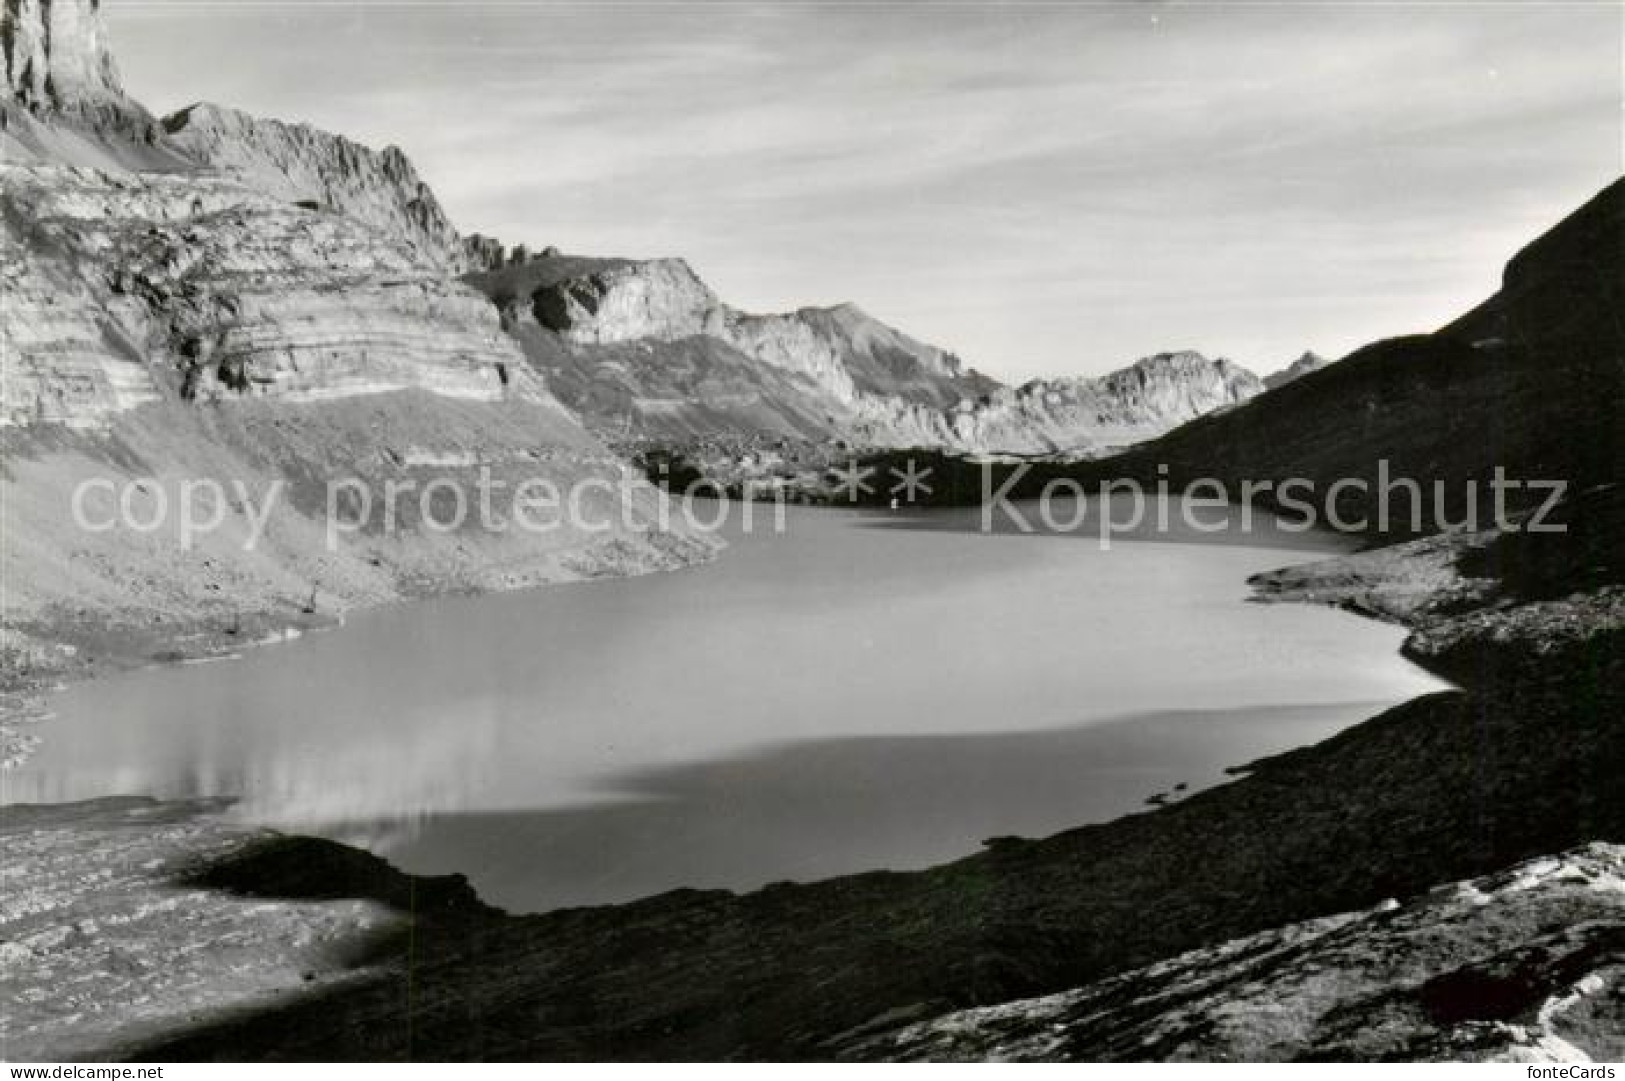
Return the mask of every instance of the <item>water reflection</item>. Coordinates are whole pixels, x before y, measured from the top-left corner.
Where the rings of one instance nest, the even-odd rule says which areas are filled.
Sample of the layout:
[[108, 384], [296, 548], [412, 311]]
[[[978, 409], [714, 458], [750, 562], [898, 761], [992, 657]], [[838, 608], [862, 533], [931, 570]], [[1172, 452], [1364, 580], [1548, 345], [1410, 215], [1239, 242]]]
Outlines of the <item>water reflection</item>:
[[76, 686], [54, 699], [39, 755], [5, 780], [9, 802], [57, 802], [107, 795], [235, 796], [244, 819], [360, 840], [422, 870], [463, 870], [517, 907], [610, 898], [692, 882], [732, 885], [872, 865], [907, 866], [953, 854], [993, 832], [1044, 832], [1131, 809], [1159, 786], [1214, 778], [1224, 766], [1315, 738], [1438, 684], [1396, 655], [1401, 631], [1335, 611], [1245, 604], [1247, 574], [1304, 558], [1304, 553], [1191, 536], [1185, 544], [1076, 544], [970, 531], [953, 515], [922, 519], [792, 509], [787, 534], [738, 535], [717, 564], [669, 575], [413, 605], [363, 615], [342, 631], [251, 652], [236, 663], [152, 669]]
[[877, 868], [912, 869], [964, 856], [993, 836], [1037, 836], [1147, 808], [1147, 798], [1160, 793], [1176, 800], [1230, 779], [1218, 762], [1245, 763], [1282, 749], [1317, 741], [1379, 711], [1380, 702], [1154, 714], [1056, 730], [979, 735], [860, 738], [790, 744], [721, 760], [626, 775], [615, 786], [636, 796], [621, 803], [555, 810], [429, 815], [410, 824], [336, 823], [323, 827], [329, 835], [374, 847], [396, 861], [424, 872], [469, 874], [492, 903], [518, 912], [622, 901], [678, 887], [749, 889], [782, 880], [810, 880]]

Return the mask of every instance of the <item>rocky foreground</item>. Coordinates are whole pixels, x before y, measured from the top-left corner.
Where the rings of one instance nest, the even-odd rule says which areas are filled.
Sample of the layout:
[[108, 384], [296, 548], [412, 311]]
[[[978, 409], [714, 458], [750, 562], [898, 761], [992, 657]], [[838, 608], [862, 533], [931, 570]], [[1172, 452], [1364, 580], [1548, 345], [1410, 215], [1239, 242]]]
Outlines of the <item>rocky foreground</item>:
[[120, 798], [66, 807], [7, 807], [0, 823], [7, 863], [7, 883], [0, 909], [0, 977], [8, 1003], [0, 1015], [0, 1038], [11, 1061], [106, 1060], [128, 1054], [140, 1043], [235, 1008], [264, 1007], [356, 978], [371, 945], [401, 931], [406, 921], [399, 909], [359, 892], [329, 899], [248, 899], [186, 880], [190, 868], [229, 858], [257, 839], [257, 834], [230, 825], [220, 803], [163, 804]]
[[880, 1034], [856, 1034], [842, 1051], [852, 1058], [931, 1061], [1264, 1061], [1304, 1057], [1338, 1060], [1569, 1062], [1620, 1060], [1625, 1047], [1625, 847], [1594, 844], [1476, 879], [1447, 884], [1405, 902], [1389, 899], [1372, 908], [1299, 923], [1189, 953], [1070, 992], [949, 1014]]
[[[1625, 1050], [1625, 848], [1595, 844], [1359, 911], [1311, 920], [1186, 953], [1076, 990], [909, 1021], [924, 1005], [884, 1015], [831, 1041], [829, 1054], [852, 1059], [952, 1061], [1097, 1061], [1102, 1060], [1247, 1061], [1298, 1058], [1546, 1062], [1617, 1061]], [[364, 854], [316, 841], [290, 842], [230, 826], [217, 805], [112, 800], [62, 809], [15, 812], [0, 829], [9, 850], [29, 862], [30, 878], [4, 910], [0, 968], [11, 1002], [0, 1033], [13, 1060], [117, 1059], [171, 1037], [175, 1029], [365, 987], [397, 958], [416, 911], [475, 924], [500, 920], [455, 879], [407, 879]]]

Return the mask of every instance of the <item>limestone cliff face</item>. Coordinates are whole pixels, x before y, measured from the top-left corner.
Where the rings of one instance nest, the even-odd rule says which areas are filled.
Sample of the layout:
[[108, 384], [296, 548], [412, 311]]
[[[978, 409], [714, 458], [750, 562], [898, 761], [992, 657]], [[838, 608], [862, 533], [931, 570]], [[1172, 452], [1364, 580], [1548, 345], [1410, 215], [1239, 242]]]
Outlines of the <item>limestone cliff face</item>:
[[839, 355], [861, 393], [900, 396], [913, 401], [945, 407], [980, 392], [998, 387], [997, 382], [966, 368], [959, 356], [935, 346], [921, 342], [877, 319], [850, 302], [827, 308], [803, 308], [790, 317], [808, 328], [811, 334]]
[[855, 406], [862, 393], [851, 369], [847, 365], [838, 340], [825, 336], [811, 320], [801, 318], [800, 313], [777, 315], [755, 316], [729, 312], [725, 321], [723, 334], [744, 352], [766, 364], [807, 377], [843, 406]]
[[[557, 255], [471, 278], [500, 307], [510, 328], [519, 328], [532, 358], [554, 370], [572, 372], [563, 385], [615, 383], [623, 387], [611, 416], [601, 412], [607, 398], [578, 397], [569, 403], [606, 428], [665, 437], [694, 435], [695, 417], [709, 415], [721, 431], [857, 439], [877, 445], [940, 444], [950, 435], [940, 408], [983, 390], [990, 382], [965, 370], [951, 353], [918, 342], [849, 305], [771, 315], [749, 315], [728, 305], [681, 259], [642, 261], [585, 258]], [[676, 394], [664, 368], [684, 371], [692, 394]], [[643, 361], [634, 344], [658, 354]]]
[[426, 262], [460, 272], [469, 266], [464, 244], [433, 193], [401, 150], [392, 146], [379, 151], [304, 124], [288, 124], [209, 104], [197, 104], [163, 119], [170, 142], [201, 164], [219, 171], [274, 199], [336, 211], [412, 245]]
[[[6, 303], [0, 333], [7, 378], [0, 382], [0, 445], [7, 524], [0, 557], [20, 582], [7, 597], [10, 627], [34, 641], [79, 643], [82, 626], [114, 627], [137, 650], [170, 650], [175, 636], [202, 651], [341, 613], [351, 607], [439, 590], [504, 588], [605, 573], [631, 573], [705, 558], [711, 546], [661, 522], [660, 495], [630, 475], [547, 391], [483, 297], [424, 262], [419, 249], [342, 213], [297, 207], [220, 176], [120, 173], [39, 165], [9, 167], [0, 197], [0, 259]], [[444, 480], [470, 498], [486, 470], [508, 491], [540, 479], [564, 491], [580, 481], [625, 494], [624, 510], [595, 508], [592, 528], [566, 518], [539, 533], [487, 528], [476, 514], [447, 534], [428, 528], [416, 510], [388, 529], [375, 514], [366, 531], [328, 536], [329, 480], [354, 481], [371, 493]], [[173, 509], [176, 483], [213, 480], [225, 492], [242, 487], [268, 514], [263, 538], [250, 545], [237, 514], [190, 552], [179, 543], [173, 515], [153, 534], [121, 521], [110, 532], [77, 527], [70, 497], [84, 481], [165, 493]]]
[[863, 1058], [948, 1060], [1085, 1061], [1119, 1060], [1266, 1061], [1311, 1057], [1323, 1060], [1614, 1061], [1623, 1051], [1618, 987], [1625, 965], [1617, 944], [1625, 905], [1625, 848], [1596, 844], [1558, 856], [1536, 859], [1498, 874], [1442, 887], [1418, 899], [1288, 926], [1196, 951], [1066, 993], [953, 1013], [862, 1040], [847, 1053]]
[[67, 164], [114, 170], [218, 172], [271, 198], [335, 210], [413, 246], [423, 261], [454, 273], [485, 268], [500, 256], [500, 247], [485, 238], [461, 238], [435, 196], [402, 150], [392, 146], [380, 151], [307, 125], [254, 117], [236, 110], [201, 102], [159, 121], [124, 92], [107, 40], [98, 0], [5, 0], [3, 30], [6, 93], [0, 109], [0, 143], [10, 164]]
[[107, 47], [99, 0], [58, 2], [51, 0], [5, 0], [0, 40], [3, 45], [6, 89], [22, 105], [36, 111], [84, 110], [129, 106], [113, 58]]
[[[8, 593], [6, 650], [67, 665], [63, 642], [102, 652], [117, 642], [139, 661], [177, 647], [203, 653], [291, 626], [326, 622], [351, 607], [438, 590], [504, 588], [606, 573], [631, 573], [703, 559], [714, 545], [661, 519], [662, 497], [608, 453], [549, 392], [482, 296], [452, 277], [463, 244], [403, 154], [373, 151], [337, 137], [218, 110], [192, 110], [169, 132], [119, 90], [92, 0], [5, 4], [4, 176], [0, 178], [0, 359], [0, 474], [7, 517], [0, 558], [19, 585]], [[370, 491], [444, 480], [469, 493], [489, 471], [509, 489], [542, 480], [562, 491], [583, 480], [621, 497], [591, 513], [605, 530], [564, 519], [543, 532], [492, 529], [471, 517], [444, 533], [416, 514], [335, 537], [327, 533], [329, 480], [350, 477]], [[122, 520], [90, 532], [76, 520], [72, 495], [87, 481], [174, 501], [174, 485], [197, 480], [252, 493], [265, 512], [263, 535], [249, 543], [241, 527], [245, 494], [218, 530], [188, 551], [172, 514], [148, 532]], [[26, 662], [0, 672], [0, 686], [30, 679]]]
[[491, 401], [507, 396], [547, 396], [479, 295], [425, 267], [409, 242], [390, 242], [352, 217], [278, 202], [226, 179], [154, 175], [138, 178], [85, 170], [38, 166], [10, 170], [3, 194], [6, 316], [0, 328], [12, 372], [0, 401], [0, 425], [58, 422], [77, 427], [103, 426], [112, 415], [158, 397], [229, 399], [253, 396], [312, 399], [413, 388], [454, 397]]
[[983, 385], [963, 371], [957, 357], [914, 340], [848, 304], [829, 309], [807, 308], [788, 314], [751, 315], [724, 304], [684, 260], [593, 260], [559, 256], [534, 260], [523, 266], [479, 279], [479, 284], [496, 299], [526, 298], [537, 323], [576, 345], [605, 345], [639, 340], [674, 341], [699, 335], [714, 337], [767, 365], [809, 379], [835, 401], [850, 407], [861, 396], [899, 396], [926, 404], [948, 405]]
[[937, 347], [921, 343], [848, 303], [829, 308], [804, 308], [789, 314], [757, 316], [729, 310], [726, 334], [744, 351], [784, 369], [800, 372], [828, 387], [840, 399], [854, 405], [861, 398], [900, 398], [914, 404], [944, 408], [967, 398], [981, 386], [967, 375], [957, 357]]
[[1222, 358], [1211, 360], [1193, 351], [1150, 356], [1127, 368], [1098, 378], [1038, 380], [1018, 388], [999, 390], [982, 401], [955, 410], [949, 419], [955, 438], [964, 445], [990, 450], [1030, 453], [1094, 454], [1153, 438], [1195, 418], [1245, 402], [1265, 389], [1262, 382], [1251, 372]]
[[575, 345], [606, 345], [643, 339], [673, 341], [699, 334], [723, 335], [726, 313], [717, 297], [682, 259], [641, 261], [570, 259], [557, 261], [539, 260], [499, 275], [491, 285], [525, 290], [537, 322]]
[[5, 0], [0, 12], [0, 46], [4, 67], [3, 93], [0, 97], [0, 155], [7, 163], [52, 161], [111, 168], [165, 168], [185, 165], [183, 155], [167, 145], [162, 129], [147, 110], [125, 94], [109, 46], [98, 0]]
[[[115, 116], [151, 117], [121, 89], [95, 0], [6, 0], [5, 15], [8, 136], [31, 152], [9, 160], [0, 206], [4, 221], [6, 318], [0, 324], [9, 374], [0, 399], [0, 425], [59, 423], [78, 428], [104, 427], [114, 415], [155, 399], [226, 400], [264, 396], [303, 400], [408, 389], [485, 402], [511, 397], [551, 400], [480, 296], [447, 275], [461, 264], [464, 245], [427, 186], [398, 148], [375, 151], [338, 136], [211, 106], [194, 106], [148, 131], [150, 157], [131, 162], [119, 130], [95, 125]], [[106, 152], [87, 163], [81, 151], [93, 145]], [[171, 165], [132, 173], [121, 165]]]

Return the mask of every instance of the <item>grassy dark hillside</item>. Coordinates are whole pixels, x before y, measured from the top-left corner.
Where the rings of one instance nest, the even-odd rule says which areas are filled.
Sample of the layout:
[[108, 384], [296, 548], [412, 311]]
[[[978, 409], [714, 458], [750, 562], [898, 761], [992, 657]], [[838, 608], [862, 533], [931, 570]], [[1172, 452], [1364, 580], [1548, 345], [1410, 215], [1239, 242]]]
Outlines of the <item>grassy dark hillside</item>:
[[[1426, 489], [1442, 482], [1449, 497], [1439, 509], [1446, 521], [1424, 519], [1422, 533], [1461, 517], [1467, 482], [1488, 483], [1499, 466], [1514, 480], [1564, 480], [1577, 489], [1615, 482], [1625, 465], [1625, 180], [1613, 185], [1515, 256], [1504, 271], [1502, 289], [1493, 299], [1435, 334], [1382, 341], [1229, 413], [1203, 418], [1111, 463], [1114, 470], [1143, 478], [1165, 463], [1174, 477], [1218, 476], [1229, 483], [1306, 477], [1322, 491], [1344, 476], [1365, 479], [1375, 491], [1379, 460], [1388, 460], [1390, 477], [1415, 478]], [[1374, 517], [1374, 496], [1349, 489], [1340, 506], [1349, 518]], [[1397, 519], [1409, 509], [1408, 496], [1399, 496], [1388, 533], [1405, 533]], [[1508, 500], [1519, 506], [1543, 501], [1539, 493], [1521, 493]]]
[[[1216, 476], [1237, 493], [1245, 482], [1272, 482], [1274, 492], [1290, 478], [1305, 478], [1324, 496], [1343, 478], [1358, 478], [1362, 486], [1345, 485], [1333, 500], [1341, 522], [1369, 524], [1351, 528], [1396, 536], [1432, 532], [1466, 517], [1469, 484], [1478, 485], [1481, 521], [1490, 518], [1488, 485], [1500, 467], [1512, 481], [1561, 480], [1580, 487], [1614, 480], [1625, 456], [1625, 433], [1616, 411], [1625, 398], [1625, 352], [1593, 342], [1579, 348], [1534, 345], [1472, 346], [1446, 335], [1393, 339], [1364, 348], [1335, 366], [1277, 390], [1235, 411], [1199, 420], [1094, 470], [1097, 475], [1131, 475], [1149, 483], [1163, 465], [1175, 483]], [[1541, 492], [1522, 489], [1508, 493], [1508, 505], [1521, 508], [1544, 501]], [[1390, 517], [1384, 523], [1378, 503], [1386, 482]], [[1417, 509], [1415, 493], [1400, 478], [1417, 481], [1425, 507]]]
[[1483, 305], [1444, 328], [1440, 333], [1465, 340], [1503, 339], [1514, 344], [1537, 347], [1567, 341], [1578, 347], [1611, 340], [1616, 348], [1625, 337], [1625, 201], [1625, 179], [1616, 182], [1514, 256], [1505, 269], [1501, 290]]
[[[1216, 475], [1234, 482], [1305, 476], [1322, 487], [1346, 475], [1374, 481], [1380, 457], [1391, 463], [1391, 475], [1444, 484], [1453, 497], [1444, 507], [1451, 521], [1461, 514], [1464, 483], [1490, 481], [1497, 466], [1517, 480], [1566, 480], [1577, 490], [1620, 480], [1625, 463], [1625, 242], [1625, 181], [1620, 179], [1506, 262], [1499, 294], [1434, 334], [1379, 342], [1226, 415], [1204, 417], [1114, 464], [1133, 474], [1166, 461], [1177, 475]], [[1344, 505], [1359, 518], [1371, 513], [1371, 497], [1351, 493]], [[1524, 493], [1519, 502], [1541, 501]]]

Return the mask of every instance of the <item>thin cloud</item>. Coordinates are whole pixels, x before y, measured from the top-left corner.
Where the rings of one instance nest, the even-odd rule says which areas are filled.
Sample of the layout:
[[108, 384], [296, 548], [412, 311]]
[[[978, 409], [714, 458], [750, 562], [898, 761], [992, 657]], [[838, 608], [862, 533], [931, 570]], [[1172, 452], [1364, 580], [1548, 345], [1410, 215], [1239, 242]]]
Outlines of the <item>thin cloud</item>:
[[[1102, 370], [1163, 347], [1195, 346], [1265, 368], [1309, 348], [1335, 354], [1373, 337], [1433, 327], [1489, 292], [1510, 252], [1619, 173], [1620, 10], [1604, 5], [707, 5], [365, 6], [108, 7], [130, 85], [156, 107], [205, 98], [405, 147], [463, 228], [585, 252], [686, 256], [726, 296], [757, 311], [848, 299], [1005, 377]], [[223, 59], [206, 70], [179, 61], [181, 50]]]

